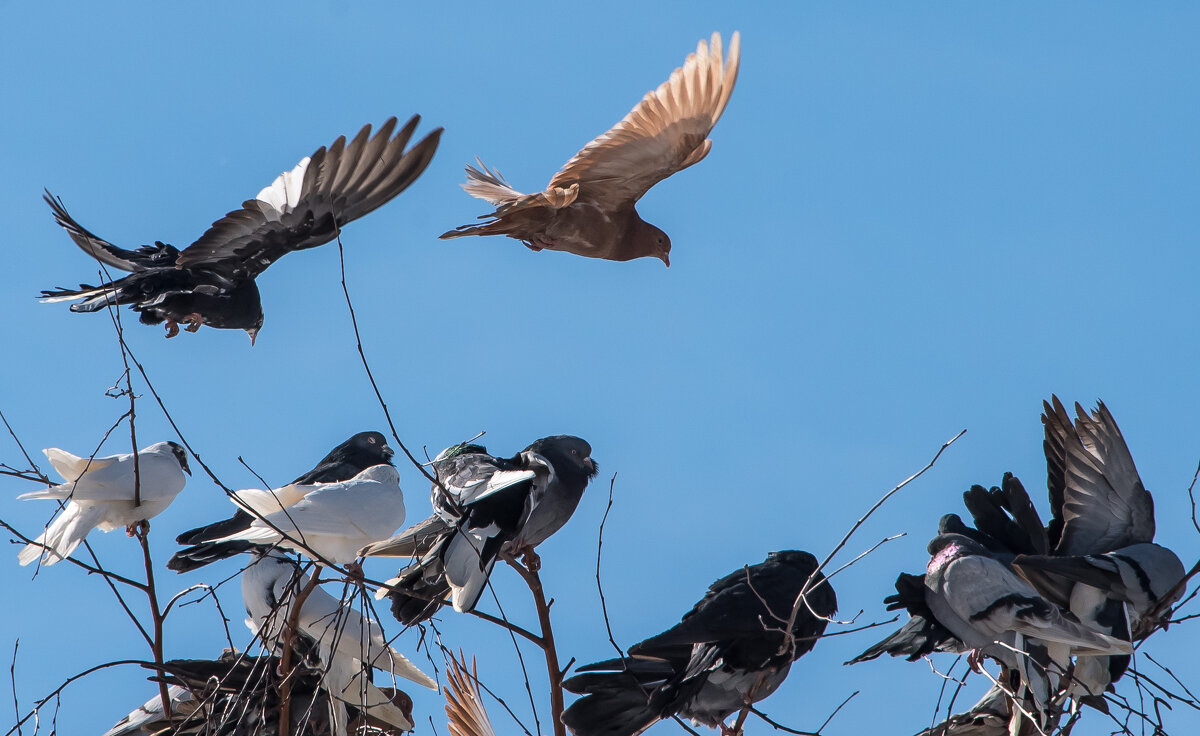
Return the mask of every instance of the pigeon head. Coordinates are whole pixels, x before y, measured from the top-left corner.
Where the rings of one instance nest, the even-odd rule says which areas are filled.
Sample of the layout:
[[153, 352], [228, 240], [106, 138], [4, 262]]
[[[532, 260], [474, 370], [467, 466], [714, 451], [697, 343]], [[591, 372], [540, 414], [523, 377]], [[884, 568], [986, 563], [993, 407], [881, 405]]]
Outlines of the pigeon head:
[[926, 573], [931, 574], [939, 570], [952, 561], [959, 558], [973, 555], [992, 556], [988, 549], [974, 540], [961, 534], [951, 533], [943, 533], [931, 540], [928, 546], [928, 551], [931, 556]]
[[179, 444], [172, 441], [165, 442], [170, 448], [172, 453], [178, 461], [182, 470], [190, 476], [191, 473], [187, 458], [187, 451]]
[[381, 464], [390, 464], [395, 451], [387, 445], [386, 438], [378, 431], [365, 431], [354, 435], [336, 447], [322, 460], [321, 464], [344, 462], [363, 468]]
[[590, 456], [592, 448], [584, 439], [568, 435], [558, 435], [540, 439], [531, 444], [526, 450], [543, 456], [551, 463], [559, 474], [581, 474], [590, 480], [598, 474], [598, 465]]
[[818, 567], [818, 562], [814, 555], [806, 551], [794, 550], [782, 550], [780, 551], [772, 552], [768, 554], [768, 559], [774, 560], [802, 570], [805, 574], [809, 574]]
[[245, 329], [251, 341], [252, 346], [255, 344], [257, 335], [263, 324], [264, 316], [260, 313], [256, 322], [253, 326]]

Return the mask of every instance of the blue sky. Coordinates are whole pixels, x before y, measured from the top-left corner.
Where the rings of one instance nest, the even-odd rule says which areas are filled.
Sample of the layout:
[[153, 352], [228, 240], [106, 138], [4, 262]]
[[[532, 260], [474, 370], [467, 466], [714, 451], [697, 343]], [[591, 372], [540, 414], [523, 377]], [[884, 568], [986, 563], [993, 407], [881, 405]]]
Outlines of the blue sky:
[[[589, 439], [603, 472], [569, 525], [542, 548], [563, 661], [610, 656], [593, 579], [596, 537], [611, 473], [618, 473], [605, 542], [604, 581], [615, 636], [626, 645], [675, 623], [713, 580], [778, 548], [803, 548], [822, 556], [883, 492], [926, 463], [945, 439], [969, 429], [929, 473], [898, 495], [855, 536], [839, 562], [895, 532], [909, 533], [841, 575], [836, 584], [843, 618], [877, 621], [896, 572], [920, 570], [939, 515], [961, 509], [960, 492], [1013, 470], [1044, 506], [1040, 402], [1055, 391], [1067, 401], [1108, 402], [1158, 503], [1159, 539], [1190, 563], [1200, 554], [1186, 491], [1200, 455], [1196, 343], [1200, 96], [1196, 81], [1198, 8], [1189, 4], [825, 4], [609, 3], [601, 13], [578, 4], [464, 5], [304, 2], [298, 4], [2, 4], [6, 163], [0, 195], [8, 214], [2, 410], [31, 450], [54, 445], [86, 454], [126, 407], [103, 394], [122, 373], [109, 319], [35, 302], [39, 289], [94, 279], [94, 267], [54, 223], [39, 195], [48, 186], [84, 226], [126, 247], [161, 239], [182, 246], [316, 147], [391, 116], [423, 115], [422, 131], [445, 125], [441, 148], [423, 178], [395, 201], [345, 230], [346, 268], [368, 356], [406, 444], [432, 452], [485, 430], [489, 448], [508, 455], [540, 436], [567, 432]], [[129, 341], [191, 443], [229, 486], [255, 486], [238, 455], [274, 484], [289, 480], [354, 431], [387, 428], [358, 359], [341, 290], [335, 246], [286, 257], [259, 279], [267, 320], [253, 350], [243, 333], [206, 330], [169, 341], [127, 319]], [[478, 155], [526, 192], [540, 187], [579, 147], [614, 123], [712, 31], [742, 31], [742, 76], [705, 162], [653, 188], [638, 210], [673, 237], [672, 268], [650, 259], [618, 264], [528, 250], [505, 238], [437, 241], [435, 236], [488, 210], [459, 189], [462, 165]], [[60, 565], [31, 580], [13, 550], [1, 573], [8, 596], [0, 651], [20, 639], [16, 689], [23, 708], [87, 665], [147, 653], [101, 581]], [[913, 732], [929, 724], [941, 681], [924, 663], [887, 662], [841, 667], [884, 630], [823, 640], [762, 708], [782, 723], [811, 730], [851, 691], [862, 690], [825, 733]], [[57, 724], [66, 733], [100, 733], [153, 692], [136, 668], [108, 670], [66, 690]], [[480, 657], [480, 673], [525, 714], [509, 637], [481, 621], [444, 615], [445, 642]], [[154, 559], [165, 563], [177, 532], [229, 513], [224, 494], [199, 474], [152, 529]], [[172, 613], [166, 632], [168, 657], [215, 657], [225, 637], [208, 603]], [[1148, 648], [1186, 682], [1200, 683], [1200, 625], [1186, 624], [1157, 635]], [[114, 533], [93, 539], [106, 564], [140, 575], [136, 543]], [[494, 577], [508, 614], [533, 624], [518, 578], [506, 570]], [[4, 502], [3, 518], [33, 532], [50, 518], [48, 504]], [[173, 436], [152, 401], [140, 402], [137, 433], [148, 442]], [[428, 513], [426, 483], [400, 463], [411, 521]], [[205, 574], [158, 573], [165, 593], [234, 573], [232, 562]], [[415, 691], [421, 733], [444, 727], [440, 698]], [[1178, 707], [1168, 720], [1178, 734], [1200, 727], [1200, 715]], [[243, 644], [237, 582], [221, 595]], [[0, 461], [19, 464], [16, 445], [0, 437]], [[127, 451], [129, 437], [119, 430], [104, 452]], [[1108, 733], [1094, 714], [1076, 734]], [[371, 561], [367, 573], [383, 578], [393, 566]], [[6, 479], [8, 498], [32, 488]]]

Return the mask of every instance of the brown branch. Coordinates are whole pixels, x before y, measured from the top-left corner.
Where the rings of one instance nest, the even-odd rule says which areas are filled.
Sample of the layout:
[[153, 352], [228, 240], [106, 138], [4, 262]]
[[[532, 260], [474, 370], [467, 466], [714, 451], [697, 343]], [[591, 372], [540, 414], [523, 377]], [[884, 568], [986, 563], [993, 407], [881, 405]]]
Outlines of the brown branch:
[[[148, 538], [150, 526], [149, 521], [142, 521], [137, 526], [135, 534], [142, 549], [147, 581], [145, 590], [150, 610], [152, 624], [153, 636], [151, 647], [155, 665], [161, 668], [164, 662], [163, 625], [164, 616], [159, 605], [154, 578], [152, 557], [149, 549]], [[159, 694], [162, 702], [164, 716], [169, 719], [171, 714], [170, 697], [166, 682], [160, 679], [159, 683]]]
[[502, 627], [521, 636], [540, 648], [545, 648], [545, 643], [542, 638], [522, 627], [512, 623], [503, 618], [497, 617], [482, 611], [477, 610], [473, 610], [469, 613], [476, 617]]
[[533, 596], [541, 628], [542, 648], [545, 656], [550, 689], [551, 715], [555, 736], [566, 736], [566, 730], [561, 718], [564, 708], [564, 702], [562, 685], [563, 673], [560, 667], [550, 617], [550, 607], [554, 601], [547, 602], [538, 572], [520, 563], [510, 553], [502, 552], [500, 556], [517, 571], [529, 588]]
[[294, 642], [299, 632], [299, 620], [301, 609], [307, 598], [319, 583], [320, 567], [314, 565], [309, 583], [297, 591], [300, 578], [298, 567], [296, 581], [291, 587], [294, 594], [294, 600], [286, 622], [284, 647], [280, 657], [279, 669], [283, 676], [279, 686], [280, 702], [278, 736], [290, 736], [291, 683], [299, 669], [293, 669], [291, 662]]

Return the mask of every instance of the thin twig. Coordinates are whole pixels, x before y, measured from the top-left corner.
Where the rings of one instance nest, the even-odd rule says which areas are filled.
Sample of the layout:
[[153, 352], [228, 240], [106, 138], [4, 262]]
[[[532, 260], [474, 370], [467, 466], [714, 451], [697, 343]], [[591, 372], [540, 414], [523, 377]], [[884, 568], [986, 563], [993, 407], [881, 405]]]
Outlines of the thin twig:
[[[921, 469], [904, 480], [882, 496], [852, 527], [809, 577], [796, 599], [784, 630], [789, 633], [794, 629], [796, 620], [802, 607], [807, 607], [812, 615], [822, 618], [808, 604], [807, 595], [815, 586], [816, 577], [845, 546], [860, 527], [889, 499], [896, 493], [931, 469], [946, 449], [965, 434], [967, 430], [963, 429], [953, 437], [942, 444], [932, 459]], [[793, 641], [785, 637], [778, 654], [783, 654], [796, 645]]]
[[547, 602], [539, 575], [537, 571], [523, 565], [508, 553], [502, 552], [499, 556], [517, 571], [529, 588], [533, 596], [541, 628], [542, 648], [545, 656], [550, 690], [551, 718], [555, 736], [566, 736], [566, 730], [561, 718], [564, 708], [562, 681], [563, 673], [559, 665], [554, 636], [550, 618], [550, 607], [554, 601]]

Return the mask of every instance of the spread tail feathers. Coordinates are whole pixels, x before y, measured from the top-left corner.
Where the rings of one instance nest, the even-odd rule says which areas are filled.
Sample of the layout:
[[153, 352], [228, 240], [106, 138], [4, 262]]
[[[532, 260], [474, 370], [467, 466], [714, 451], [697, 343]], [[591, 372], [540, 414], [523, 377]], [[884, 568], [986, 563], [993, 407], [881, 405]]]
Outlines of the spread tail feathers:
[[119, 297], [120, 287], [115, 283], [109, 283], [98, 287], [82, 284], [78, 290], [59, 288], [52, 290], [43, 290], [40, 299], [41, 303], [51, 303], [69, 301], [80, 298], [85, 300], [69, 307], [72, 312], [95, 312], [111, 304], [119, 303]]
[[477, 158], [478, 169], [468, 163], [465, 168], [468, 180], [461, 185], [463, 189], [473, 196], [484, 200], [495, 206], [500, 207], [525, 196], [511, 186], [497, 170], [490, 169]]

